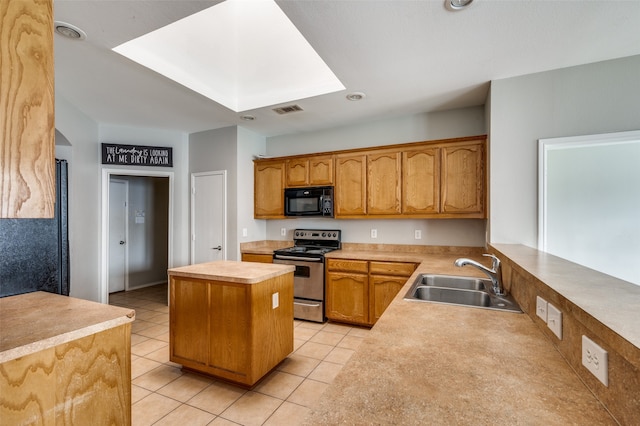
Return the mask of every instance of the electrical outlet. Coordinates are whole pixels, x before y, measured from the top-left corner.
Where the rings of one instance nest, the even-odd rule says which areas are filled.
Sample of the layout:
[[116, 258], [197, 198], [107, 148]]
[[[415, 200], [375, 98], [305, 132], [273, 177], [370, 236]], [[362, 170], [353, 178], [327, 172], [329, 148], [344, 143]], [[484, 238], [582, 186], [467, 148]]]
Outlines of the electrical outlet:
[[248, 232], [247, 228], [242, 228], [242, 235], [243, 237], [247, 237], [248, 236]]
[[275, 309], [279, 307], [279, 293], [277, 292], [272, 294], [272, 309]]
[[546, 324], [547, 320], [547, 307], [548, 305], [546, 301], [539, 296], [537, 296], [536, 299], [536, 313]]
[[378, 238], [377, 237], [377, 229], [371, 229], [370, 234], [372, 239]]
[[415, 230], [414, 233], [414, 239], [418, 240], [421, 239], [421, 230]]
[[582, 364], [597, 378], [606, 386], [608, 387], [608, 353], [585, 335], [582, 335]]
[[558, 338], [558, 339], [562, 340], [562, 312], [555, 307], [555, 306], [548, 302], [547, 307], [547, 325], [551, 330]]
[[286, 230], [287, 232], [286, 228], [281, 228], [281, 236], [286, 236]]

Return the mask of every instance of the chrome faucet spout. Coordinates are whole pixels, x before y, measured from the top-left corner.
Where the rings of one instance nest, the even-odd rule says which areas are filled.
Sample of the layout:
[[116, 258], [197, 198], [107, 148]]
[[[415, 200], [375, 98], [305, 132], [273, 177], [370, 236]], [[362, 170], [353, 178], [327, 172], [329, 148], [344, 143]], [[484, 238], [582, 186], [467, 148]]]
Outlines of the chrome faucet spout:
[[505, 296], [506, 294], [502, 282], [500, 260], [495, 255], [489, 254], [484, 254], [483, 256], [492, 257], [492, 268], [488, 268], [476, 261], [466, 258], [460, 258], [454, 261], [454, 265], [458, 267], [462, 267], [467, 265], [474, 266], [488, 275], [492, 282], [493, 291], [496, 295]]

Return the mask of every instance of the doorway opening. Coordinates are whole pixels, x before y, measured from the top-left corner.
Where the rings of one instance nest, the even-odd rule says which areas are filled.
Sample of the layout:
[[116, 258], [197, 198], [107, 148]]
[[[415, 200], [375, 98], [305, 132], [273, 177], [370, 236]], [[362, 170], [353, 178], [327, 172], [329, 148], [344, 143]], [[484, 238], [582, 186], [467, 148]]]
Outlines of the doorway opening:
[[166, 270], [173, 264], [173, 197], [174, 179], [173, 172], [160, 172], [141, 170], [115, 169], [103, 169], [102, 178], [102, 219], [101, 298], [103, 303], [108, 303], [110, 293], [121, 291], [129, 291], [157, 285], [167, 286]]

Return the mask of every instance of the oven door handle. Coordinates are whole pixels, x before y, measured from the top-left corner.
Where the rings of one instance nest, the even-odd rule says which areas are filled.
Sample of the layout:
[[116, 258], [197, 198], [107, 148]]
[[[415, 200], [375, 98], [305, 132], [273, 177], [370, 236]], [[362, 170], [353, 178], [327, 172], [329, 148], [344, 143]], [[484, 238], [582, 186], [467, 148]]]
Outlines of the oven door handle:
[[275, 255], [274, 259], [287, 260], [297, 261], [314, 262], [322, 262], [322, 258], [313, 258], [305, 257], [293, 256]]

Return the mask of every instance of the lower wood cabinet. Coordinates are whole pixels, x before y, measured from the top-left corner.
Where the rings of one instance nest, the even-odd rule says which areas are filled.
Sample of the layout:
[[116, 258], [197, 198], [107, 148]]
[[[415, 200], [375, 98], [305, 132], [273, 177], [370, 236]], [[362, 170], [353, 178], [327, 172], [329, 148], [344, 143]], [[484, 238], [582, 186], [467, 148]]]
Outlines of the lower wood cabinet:
[[331, 320], [362, 325], [372, 326], [380, 317], [416, 268], [417, 264], [405, 262], [388, 262], [336, 259], [327, 259], [326, 288], [327, 302], [326, 315]]
[[243, 253], [241, 257], [241, 260], [245, 262], [271, 263], [273, 263], [273, 255], [269, 254], [259, 254]]
[[[243, 385], [252, 386], [293, 351], [293, 272], [253, 284], [246, 284], [172, 276], [170, 278], [170, 360], [194, 370]], [[277, 292], [278, 306], [274, 308], [273, 296]]]

